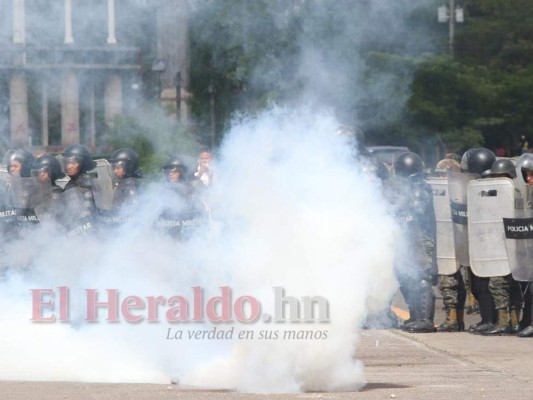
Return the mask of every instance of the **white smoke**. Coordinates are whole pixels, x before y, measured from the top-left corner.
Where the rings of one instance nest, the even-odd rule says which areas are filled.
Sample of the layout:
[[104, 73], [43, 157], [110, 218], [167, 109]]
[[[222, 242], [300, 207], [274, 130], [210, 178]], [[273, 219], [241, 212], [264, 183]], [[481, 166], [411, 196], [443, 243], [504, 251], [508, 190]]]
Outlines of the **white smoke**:
[[[377, 182], [361, 172], [351, 156], [351, 150], [343, 138], [333, 135], [336, 125], [332, 118], [307, 112], [277, 112], [265, 114], [234, 129], [222, 148], [222, 158], [215, 192], [228, 229], [222, 233], [228, 250], [221, 260], [228, 260], [234, 272], [234, 286], [255, 293], [265, 293], [261, 298], [268, 298], [273, 286], [283, 286], [291, 296], [320, 295], [329, 301], [331, 323], [315, 325], [301, 324], [260, 325], [256, 330], [293, 330], [328, 331], [327, 340], [291, 340], [251, 341], [238, 343], [231, 358], [220, 361], [225, 368], [216, 363], [193, 374], [184, 382], [237, 388], [248, 391], [341, 390], [357, 389], [364, 381], [360, 364], [354, 360], [358, 329], [367, 315], [367, 307], [370, 303], [374, 311], [385, 308], [395, 288], [392, 264], [392, 245], [393, 225], [386, 213]], [[234, 221], [238, 223], [238, 230], [231, 229]]]
[[[353, 143], [334, 134], [339, 123], [330, 113], [296, 107], [292, 110], [275, 109], [233, 124], [217, 156], [215, 185], [206, 196], [214, 214], [211, 229], [182, 244], [155, 232], [151, 224], [169, 199], [156, 186], [148, 188], [136, 221], [117, 231], [103, 232], [98, 237], [64, 238], [45, 228], [28, 234], [24, 240], [7, 243], [4, 237], [0, 268], [6, 268], [0, 278], [0, 380], [35, 380], [166, 383], [173, 379], [185, 384], [260, 392], [277, 392], [355, 390], [364, 384], [363, 366], [357, 359], [358, 332], [367, 315], [386, 308], [397, 287], [392, 267], [395, 228], [382, 197], [379, 182], [364, 174], [352, 155]], [[254, 57], [263, 59], [249, 71], [253, 85], [275, 91], [287, 84], [296, 89], [301, 81], [305, 100], [341, 108], [350, 123], [359, 117], [353, 107], [369, 97], [398, 111], [406, 100], [409, 78], [399, 82], [395, 76], [376, 73], [369, 82], [367, 72], [374, 70], [358, 54], [358, 50], [370, 51], [373, 43], [406, 41], [406, 52], [418, 47], [413, 41], [429, 41], [425, 35], [411, 35], [405, 20], [426, 0], [393, 2], [384, 1], [336, 3], [335, 35], [322, 42], [316, 18], [305, 17], [296, 52], [286, 61], [260, 46]], [[213, 329], [212, 323], [167, 324], [162, 310], [157, 323], [105, 322], [105, 310], [99, 311], [99, 323], [85, 322], [84, 289], [97, 289], [103, 297], [107, 288], [119, 288], [121, 301], [127, 296], [182, 295], [192, 300], [192, 286], [204, 287], [204, 298], [220, 294], [220, 286], [231, 286], [234, 298], [246, 294], [260, 299], [264, 312], [273, 314], [274, 287], [284, 287], [287, 297], [322, 296], [329, 302], [330, 323], [291, 323], [215, 324], [216, 329], [227, 331], [234, 327], [233, 340], [188, 339], [188, 332]], [[71, 310], [70, 323], [31, 323], [31, 288], [58, 288], [62, 285], [70, 288]], [[29, 17], [28, 44], [42, 37], [39, 32], [48, 32], [47, 22], [36, 12]], [[283, 339], [284, 331], [327, 333], [327, 338], [309, 340]], [[90, 20], [105, 22], [105, 3], [99, 0], [100, 9], [86, 24], [76, 23], [77, 31], [91, 29]], [[217, 23], [200, 26], [210, 41], [209, 32], [227, 45], [227, 36], [219, 35]], [[147, 37], [137, 17], [120, 16], [133, 22], [123, 26], [124, 31], [133, 27]], [[312, 4], [320, 15], [333, 3], [301, 1], [302, 7]], [[271, 13], [284, 17], [285, 2], [272, 3]], [[1, 41], [9, 43], [11, 35], [7, 24], [0, 27]], [[234, 34], [259, 35], [252, 27], [248, 30], [227, 29]], [[168, 330], [185, 332], [182, 339], [167, 339]], [[238, 331], [251, 330], [255, 339], [238, 339]], [[62, 23], [54, 28], [59, 45], [63, 41]], [[361, 12], [337, 13], [345, 3]], [[197, 1], [199, 14], [207, 3], [223, 7], [216, 2]], [[166, 146], [166, 137], [154, 140], [157, 149]], [[259, 339], [263, 331], [272, 337], [276, 330], [278, 339]], [[157, 118], [143, 120], [141, 126], [151, 126]], [[270, 37], [256, 42], [265, 43], [276, 38]], [[100, 44], [106, 37], [95, 37]]]
[[[364, 383], [362, 365], [355, 359], [358, 330], [369, 312], [385, 308], [396, 287], [392, 266], [394, 226], [381, 197], [379, 183], [361, 172], [352, 155], [352, 148], [346, 139], [334, 134], [337, 124], [332, 117], [307, 111], [275, 110], [241, 123], [232, 130], [221, 149], [217, 165], [216, 180], [208, 201], [212, 206], [213, 226], [209, 233], [202, 232], [188, 242], [180, 243], [152, 231], [151, 220], [167, 200], [154, 191], [148, 193], [139, 219], [126, 228], [110, 232], [104, 237], [66, 239], [38, 231], [28, 234], [25, 240], [9, 243], [4, 249], [3, 264], [8, 268], [0, 283], [0, 301], [4, 310], [0, 317], [1, 340], [0, 379], [21, 380], [61, 380], [119, 382], [167, 382], [175, 378], [186, 384], [263, 392], [290, 392], [304, 390], [354, 390]], [[220, 294], [220, 286], [231, 286], [234, 298], [248, 294], [259, 299], [264, 311], [273, 314], [273, 287], [284, 287], [286, 297], [321, 296], [328, 300], [330, 323], [288, 323], [216, 324], [217, 329], [228, 330], [234, 327], [233, 340], [189, 340], [186, 332], [213, 328], [210, 323], [166, 324], [163, 308], [156, 323], [105, 322], [106, 310], [99, 311], [99, 322], [85, 322], [84, 289], [98, 289], [102, 300], [106, 289], [119, 288], [121, 301], [128, 295], [144, 296], [180, 294], [192, 300], [191, 286], [202, 286], [206, 298]], [[55, 288], [68, 285], [72, 304], [70, 323], [31, 322], [31, 288]], [[260, 331], [279, 331], [281, 336], [285, 330], [320, 332], [320, 340], [283, 339], [259, 340]], [[168, 328], [185, 331], [183, 339], [166, 340]], [[254, 330], [255, 339], [239, 340], [237, 336], [240, 330]]]

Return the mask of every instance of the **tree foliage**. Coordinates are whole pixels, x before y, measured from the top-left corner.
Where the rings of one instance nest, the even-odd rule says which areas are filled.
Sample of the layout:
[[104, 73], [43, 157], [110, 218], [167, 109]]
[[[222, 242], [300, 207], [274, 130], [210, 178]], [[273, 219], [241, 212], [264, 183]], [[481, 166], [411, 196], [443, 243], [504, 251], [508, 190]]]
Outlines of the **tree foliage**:
[[529, 111], [533, 105], [533, 69], [531, 65], [533, 58], [533, 3], [526, 0], [471, 0], [466, 5], [466, 20], [455, 39], [455, 58], [435, 56], [420, 64], [414, 77], [412, 94], [408, 104], [408, 112], [413, 123], [427, 129], [442, 138], [450, 150], [456, 151], [477, 145], [491, 147], [504, 146], [510, 154], [515, 153], [521, 134], [530, 134], [533, 130], [533, 118]]
[[196, 0], [191, 19], [192, 90], [195, 94], [193, 109], [201, 130], [208, 131], [209, 111], [209, 84], [216, 88], [218, 131], [223, 132], [237, 111], [255, 112], [272, 102], [292, 103], [305, 101], [334, 109], [342, 122], [356, 125], [365, 131], [368, 144], [406, 144], [417, 150], [425, 146], [439, 146], [446, 151], [459, 151], [476, 146], [503, 146], [512, 152], [521, 134], [529, 134], [533, 129], [533, 25], [533, 2], [527, 0], [465, 0], [465, 23], [457, 25], [453, 58], [448, 54], [448, 24], [438, 24], [436, 16], [437, 7], [443, 2], [435, 0], [360, 1], [278, 0]]

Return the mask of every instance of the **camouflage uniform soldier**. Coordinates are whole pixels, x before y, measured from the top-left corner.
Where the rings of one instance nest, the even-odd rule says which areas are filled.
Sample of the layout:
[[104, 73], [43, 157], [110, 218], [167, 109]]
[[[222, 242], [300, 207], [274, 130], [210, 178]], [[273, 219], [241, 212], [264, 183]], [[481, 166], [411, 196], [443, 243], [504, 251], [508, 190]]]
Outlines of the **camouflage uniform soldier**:
[[[498, 314], [498, 321], [496, 326], [492, 330], [482, 333], [485, 335], [496, 335], [512, 333], [516, 333], [520, 330], [519, 325], [520, 312], [522, 307], [523, 300], [520, 285], [512, 278], [511, 274], [504, 276], [491, 277], [489, 281], [489, 290], [494, 300], [495, 308]], [[511, 324], [509, 327], [509, 319]]]
[[472, 291], [472, 272], [469, 266], [462, 266], [463, 279], [465, 286], [467, 298], [466, 299], [466, 314], [479, 314], [479, 304], [477, 300]]
[[[511, 274], [503, 276], [491, 276], [489, 282], [489, 291], [493, 298], [498, 319], [494, 328], [482, 332], [483, 335], [497, 335], [514, 333], [518, 333], [519, 329], [519, 316], [523, 301], [520, 286], [517, 281], [513, 279]], [[508, 159], [500, 159], [495, 161], [491, 169], [491, 178], [504, 178], [515, 179], [517, 176], [514, 163]]]
[[410, 319], [403, 324], [402, 329], [414, 333], [422, 333], [435, 332], [433, 323], [435, 300], [432, 286], [437, 283], [436, 242], [436, 230], [432, 191], [430, 186], [424, 181], [423, 162], [416, 153], [404, 153], [398, 157], [394, 164], [396, 193], [394, 195], [394, 201], [398, 218], [402, 228], [403, 240], [406, 244], [404, 250], [406, 254], [398, 253], [395, 264], [401, 291], [409, 307]]
[[[468, 275], [470, 278], [472, 292], [479, 304], [480, 313], [481, 317], [481, 321], [469, 327], [468, 331], [472, 333], [477, 334], [487, 330], [493, 329], [493, 324], [496, 318], [493, 298], [491, 295], [488, 287], [489, 283], [489, 278], [485, 277], [479, 277], [472, 272], [470, 267], [468, 267]], [[486, 177], [486, 171], [490, 169], [496, 158], [493, 152], [485, 148], [469, 149], [463, 156], [461, 163], [461, 170], [482, 177]]]
[[[440, 292], [443, 297], [443, 301], [446, 314], [446, 319], [442, 324], [438, 326], [437, 331], [442, 332], [455, 332], [464, 330], [464, 308], [466, 296], [465, 284], [460, 269], [452, 274], [438, 274], [438, 287]], [[435, 167], [435, 174], [438, 176], [447, 176], [448, 170], [460, 172], [460, 164], [452, 158], [440, 160]], [[451, 211], [448, 206], [448, 213], [451, 213]]]
[[[522, 329], [518, 334], [519, 337], [533, 337], [533, 280], [528, 282], [523, 282], [524, 292], [524, 311], [522, 323]], [[533, 187], [533, 155], [529, 154], [521, 156], [528, 158], [522, 162], [521, 171], [523, 179], [529, 187]], [[529, 194], [526, 208], [533, 209], [533, 202]]]

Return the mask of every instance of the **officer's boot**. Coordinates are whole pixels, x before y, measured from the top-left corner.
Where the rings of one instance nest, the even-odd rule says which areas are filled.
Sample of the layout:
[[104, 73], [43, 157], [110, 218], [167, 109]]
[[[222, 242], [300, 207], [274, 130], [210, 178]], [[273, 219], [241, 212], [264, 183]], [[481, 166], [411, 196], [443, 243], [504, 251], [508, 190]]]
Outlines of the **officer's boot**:
[[417, 304], [410, 304], [408, 305], [409, 311], [409, 318], [403, 322], [404, 323], [400, 325], [401, 330], [406, 330], [410, 327], [409, 326], [416, 322], [419, 318], [420, 313], [419, 310], [419, 305]]
[[494, 303], [492, 297], [488, 291], [484, 291], [479, 294], [479, 305], [480, 311], [481, 321], [476, 324], [469, 327], [469, 332], [475, 334], [479, 334], [483, 332], [492, 330], [496, 327], [494, 323], [495, 317]]
[[456, 306], [457, 322], [458, 330], [456, 331], [462, 332], [465, 330], [464, 321], [464, 309], [467, 297], [467, 293], [463, 282], [463, 285], [460, 285], [458, 292], [458, 301]]
[[518, 335], [520, 337], [533, 337], [533, 307], [530, 307], [528, 311], [529, 311], [530, 315], [529, 316], [530, 325], [529, 325], [519, 332]]
[[509, 311], [506, 307], [505, 309], [497, 309], [498, 319], [496, 325], [493, 330], [488, 330], [481, 332], [482, 335], [493, 336], [503, 335], [511, 333], [510, 322], [510, 315]]
[[458, 332], [459, 328], [457, 316], [457, 310], [454, 308], [450, 307], [446, 307], [445, 312], [446, 310], [446, 319], [442, 324], [437, 327], [437, 331], [440, 332]]
[[532, 307], [532, 300], [533, 300], [532, 296], [527, 293], [524, 296], [524, 305], [523, 310], [522, 319], [520, 322], [521, 329], [525, 329], [527, 327], [532, 324], [532, 316], [533, 312]]
[[423, 280], [420, 284], [419, 292], [420, 306], [419, 310], [420, 312], [419, 319], [408, 326], [405, 330], [411, 333], [426, 333], [435, 332], [433, 320], [435, 304], [435, 299], [432, 287], [428, 281]]
[[457, 313], [457, 317], [458, 331], [461, 332], [465, 331], [464, 314], [464, 309], [457, 309], [456, 312]]
[[533, 325], [530, 325], [518, 333], [518, 336], [521, 337], [533, 337]]
[[520, 330], [520, 313], [521, 309], [517, 308], [511, 308], [510, 313], [510, 324], [511, 334], [516, 334], [521, 331]]

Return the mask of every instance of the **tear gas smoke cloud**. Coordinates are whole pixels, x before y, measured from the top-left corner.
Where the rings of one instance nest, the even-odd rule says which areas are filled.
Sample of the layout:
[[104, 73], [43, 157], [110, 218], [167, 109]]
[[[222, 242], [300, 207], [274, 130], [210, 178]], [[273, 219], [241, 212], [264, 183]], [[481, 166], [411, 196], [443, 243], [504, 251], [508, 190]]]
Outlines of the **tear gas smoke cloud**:
[[[395, 225], [387, 213], [378, 182], [363, 174], [352, 156], [352, 143], [334, 134], [339, 123], [332, 113], [295, 105], [292, 110], [275, 109], [236, 123], [228, 133], [217, 157], [216, 183], [207, 200], [213, 211], [212, 228], [182, 244], [154, 232], [151, 223], [168, 201], [155, 186], [143, 197], [136, 221], [115, 232], [87, 238], [66, 238], [55, 235], [51, 227], [42, 226], [22, 240], [5, 244], [2, 255], [2, 265], [8, 268], [0, 279], [0, 353], [0, 379], [123, 382], [168, 382], [171, 378], [187, 384], [266, 392], [358, 389], [364, 382], [362, 364], [355, 360], [358, 330], [367, 315], [384, 309], [397, 288], [392, 266]], [[219, 286], [230, 286], [237, 295], [250, 294], [259, 299], [268, 313], [274, 286], [281, 286], [293, 297], [320, 295], [328, 300], [331, 322], [322, 324], [275, 323], [231, 324], [238, 330], [298, 330], [329, 331], [327, 340], [217, 340], [166, 340], [167, 323], [130, 323], [84, 322], [83, 288], [118, 288], [123, 296], [188, 294], [192, 286], [203, 286], [207, 296], [219, 294]], [[362, 12], [351, 21], [341, 8], [350, 2], [312, 2], [318, 16], [329, 3], [340, 20], [337, 33], [323, 41], [314, 17], [301, 22], [305, 25], [295, 57], [284, 61], [271, 55], [254, 69], [251, 85], [274, 86], [287, 78], [287, 69], [291, 79], [301, 79], [305, 86], [304, 102], [324, 104], [358, 118], [345, 103], [353, 104], [370, 92], [370, 97], [390, 99], [392, 109], [398, 110], [404, 102], [407, 81], [399, 82], [389, 75], [367, 83], [362, 62], [340, 58], [352, 38], [367, 46], [409, 38], [406, 17], [427, 0], [394, 2], [384, 0], [360, 3]], [[53, 288], [69, 286], [72, 300], [71, 323], [31, 323], [31, 318], [30, 288]], [[209, 323], [171, 326], [186, 331], [213, 327]], [[416, 48], [428, 38], [421, 35], [406, 43], [406, 49]], [[201, 12], [205, 2], [194, 1], [195, 12]], [[1, 25], [0, 31], [4, 39], [10, 36]], [[226, 330], [231, 325], [217, 325]]]
[[[217, 183], [208, 201], [213, 207], [214, 227], [206, 237], [204, 232], [182, 244], [153, 233], [148, 221], [166, 205], [167, 198], [159, 196], [160, 191], [148, 191], [137, 222], [106, 236], [95, 238], [62, 238], [38, 231], [28, 234], [25, 240], [9, 243], [5, 249], [8, 269], [0, 285], [2, 315], [0, 324], [2, 329], [0, 370], [2, 379], [119, 381], [124, 382], [163, 382], [177, 376], [183, 383], [257, 391], [284, 391], [354, 389], [363, 383], [361, 365], [354, 360], [357, 331], [369, 310], [377, 311], [386, 306], [396, 287], [392, 266], [393, 223], [385, 210], [378, 183], [359, 171], [346, 139], [333, 134], [337, 124], [333, 118], [309, 112], [275, 110], [233, 128], [221, 150], [217, 171]], [[321, 324], [255, 324], [235, 327], [254, 331], [294, 329], [328, 330], [328, 340], [287, 340], [213, 341], [165, 340], [167, 324], [129, 323], [84, 322], [83, 288], [118, 288], [123, 295], [184, 294], [193, 286], [200, 286], [215, 295], [219, 286], [230, 286], [237, 294], [249, 294], [259, 298], [267, 311], [272, 298], [272, 287], [281, 286], [291, 296], [321, 295], [329, 301], [331, 323]], [[72, 324], [31, 323], [30, 288], [55, 288], [68, 285], [72, 300]], [[172, 326], [181, 329], [199, 329], [201, 325]], [[218, 370], [221, 362], [225, 372]]]

